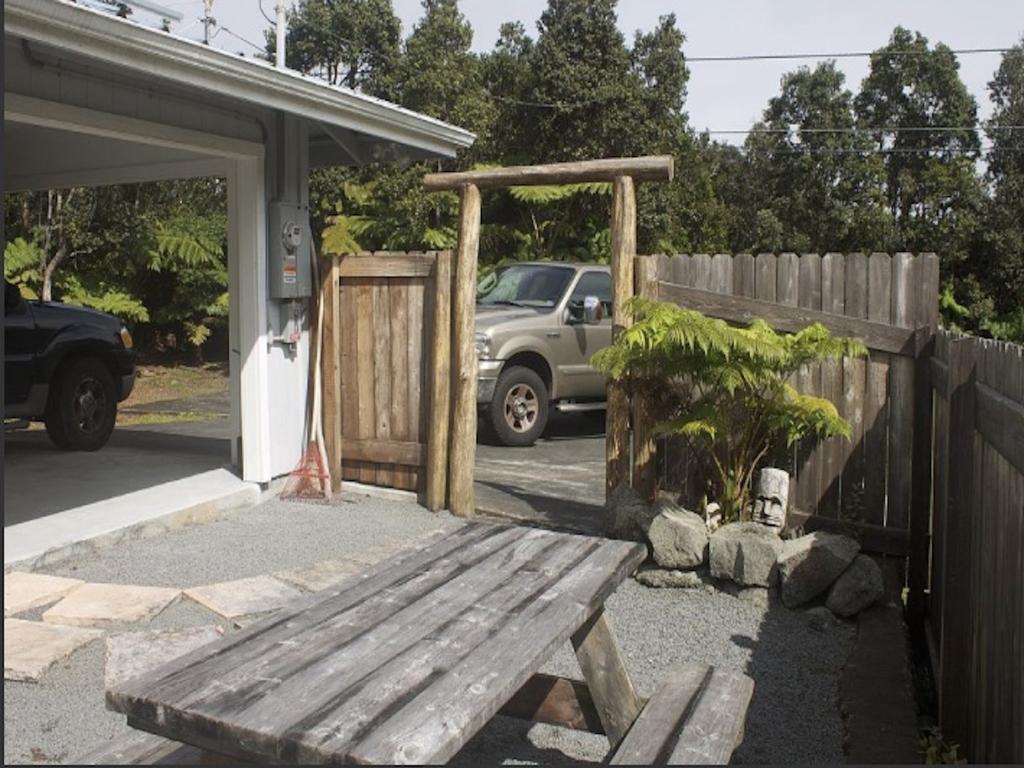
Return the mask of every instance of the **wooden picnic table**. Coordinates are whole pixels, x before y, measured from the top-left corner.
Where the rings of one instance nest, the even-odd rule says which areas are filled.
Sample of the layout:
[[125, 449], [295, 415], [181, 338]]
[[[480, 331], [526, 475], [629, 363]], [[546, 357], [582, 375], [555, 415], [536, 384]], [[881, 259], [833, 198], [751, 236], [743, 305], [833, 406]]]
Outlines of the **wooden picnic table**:
[[[475, 523], [432, 537], [380, 563], [352, 579], [107, 692], [108, 707], [127, 715], [130, 726], [232, 758], [270, 762], [438, 763], [447, 761], [498, 712], [606, 734], [613, 745], [621, 741], [643, 706], [628, 677], [603, 610], [604, 601], [645, 559], [643, 545], [529, 528]], [[543, 664], [570, 639], [585, 679], [583, 683], [538, 673]]]

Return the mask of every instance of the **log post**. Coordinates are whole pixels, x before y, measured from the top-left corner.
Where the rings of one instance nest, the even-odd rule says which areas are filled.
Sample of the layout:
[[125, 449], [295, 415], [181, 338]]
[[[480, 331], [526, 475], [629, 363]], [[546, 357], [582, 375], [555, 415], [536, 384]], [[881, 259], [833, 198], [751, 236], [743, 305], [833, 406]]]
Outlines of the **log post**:
[[340, 326], [340, 277], [339, 256], [333, 255], [321, 259], [321, 294], [319, 299], [323, 304], [323, 333], [321, 366], [322, 386], [322, 427], [333, 493], [340, 491], [342, 479], [342, 426], [340, 341], [342, 330]]
[[450, 251], [444, 251], [437, 254], [435, 265], [434, 337], [432, 355], [429, 429], [427, 450], [426, 507], [435, 512], [443, 508], [445, 503], [448, 465], [450, 403], [451, 347], [451, 300], [452, 280], [451, 267], [452, 255]]
[[472, 184], [467, 184], [461, 188], [460, 218], [453, 298], [453, 344], [455, 384], [450, 453], [450, 511], [457, 516], [470, 517], [475, 514], [474, 494], [473, 490], [477, 424], [477, 359], [474, 341], [476, 282], [480, 230], [481, 200], [479, 188]]
[[[657, 446], [653, 431], [655, 420], [650, 399], [642, 395], [633, 394], [633, 487], [648, 504], [654, 503], [657, 489], [657, 465], [656, 460]], [[635, 286], [637, 295], [656, 300], [658, 296], [657, 267], [653, 256], [642, 256], [635, 259]]]
[[[630, 322], [624, 303], [633, 296], [633, 264], [636, 251], [636, 203], [634, 182], [629, 176], [620, 176], [613, 183], [613, 193], [611, 227], [611, 260], [613, 324], [612, 337], [613, 343]], [[606, 496], [611, 494], [621, 483], [630, 483], [629, 402], [623, 387], [610, 380], [607, 391], [606, 444]]]

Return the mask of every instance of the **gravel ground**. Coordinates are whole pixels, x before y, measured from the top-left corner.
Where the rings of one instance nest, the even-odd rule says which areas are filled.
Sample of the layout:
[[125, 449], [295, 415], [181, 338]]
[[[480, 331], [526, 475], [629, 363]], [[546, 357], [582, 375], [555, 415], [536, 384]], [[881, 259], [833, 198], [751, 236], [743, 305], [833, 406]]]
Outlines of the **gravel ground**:
[[[809, 627], [804, 617], [777, 604], [765, 610], [718, 591], [648, 589], [629, 579], [608, 601], [607, 607], [628, 668], [641, 694], [649, 696], [667, 669], [682, 661], [700, 661], [744, 671], [755, 679], [755, 691], [747, 719], [745, 739], [733, 758], [740, 763], [843, 762], [842, 725], [837, 698], [838, 675], [852, 647], [854, 625], [838, 623], [819, 632]], [[409, 543], [430, 531], [459, 525], [453, 517], [429, 513], [411, 503], [345, 494], [333, 504], [302, 504], [273, 500], [220, 521], [131, 542], [85, 558], [63, 562], [45, 572], [90, 580], [185, 588], [196, 585], [268, 573], [328, 559]], [[105, 711], [103, 696], [104, 642], [95, 642], [49, 670], [39, 684], [4, 681], [4, 763], [69, 762], [99, 742], [126, 731], [122, 716]], [[603, 737], [497, 717], [456, 758], [463, 765], [500, 762], [553, 764], [602, 760], [608, 747]], [[185, 599], [168, 608], [146, 628], [178, 628], [216, 622], [216, 615]], [[543, 671], [579, 677], [580, 671], [568, 646], [546, 663]]]

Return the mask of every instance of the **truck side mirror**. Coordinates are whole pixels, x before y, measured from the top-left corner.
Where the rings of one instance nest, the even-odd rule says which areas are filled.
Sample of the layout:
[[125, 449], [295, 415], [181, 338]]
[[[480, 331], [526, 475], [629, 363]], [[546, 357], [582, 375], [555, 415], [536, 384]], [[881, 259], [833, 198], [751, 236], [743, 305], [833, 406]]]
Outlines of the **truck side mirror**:
[[585, 324], [592, 325], [599, 324], [604, 317], [604, 312], [603, 305], [598, 297], [589, 295], [585, 297], [583, 304], [583, 320]]

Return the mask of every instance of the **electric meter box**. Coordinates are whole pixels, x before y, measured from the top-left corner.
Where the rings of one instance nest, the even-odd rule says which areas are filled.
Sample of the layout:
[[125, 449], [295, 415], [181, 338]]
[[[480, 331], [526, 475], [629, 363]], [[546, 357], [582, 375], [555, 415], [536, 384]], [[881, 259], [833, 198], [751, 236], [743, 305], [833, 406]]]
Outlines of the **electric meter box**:
[[271, 202], [268, 209], [268, 228], [269, 232], [268, 259], [270, 275], [269, 293], [272, 299], [293, 299], [311, 297], [310, 231], [308, 209], [302, 206], [283, 202]]

